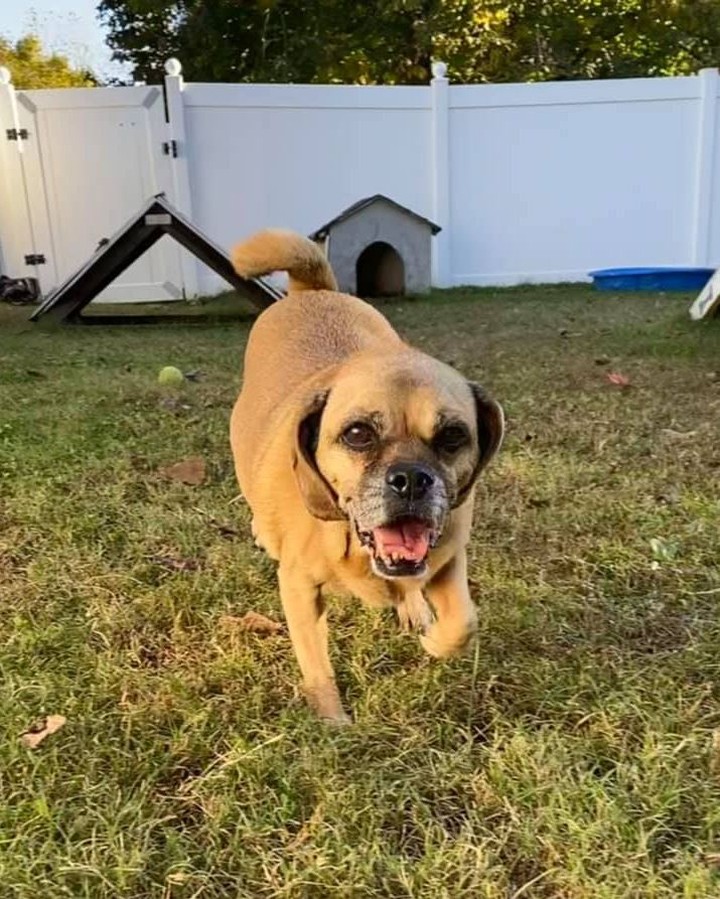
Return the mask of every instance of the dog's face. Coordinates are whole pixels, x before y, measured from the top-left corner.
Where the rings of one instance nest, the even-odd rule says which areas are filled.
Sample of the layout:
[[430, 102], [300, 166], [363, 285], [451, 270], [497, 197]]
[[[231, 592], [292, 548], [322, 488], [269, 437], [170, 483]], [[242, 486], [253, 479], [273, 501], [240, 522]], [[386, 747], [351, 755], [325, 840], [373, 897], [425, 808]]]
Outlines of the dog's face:
[[356, 360], [335, 376], [330, 387], [311, 397], [298, 425], [295, 470], [306, 505], [312, 514], [323, 519], [349, 518], [370, 555], [375, 573], [385, 578], [422, 577], [427, 571], [427, 555], [440, 538], [450, 511], [466, 500], [479, 473], [499, 447], [503, 431], [502, 408], [450, 367], [415, 352], [381, 363], [376, 359]]

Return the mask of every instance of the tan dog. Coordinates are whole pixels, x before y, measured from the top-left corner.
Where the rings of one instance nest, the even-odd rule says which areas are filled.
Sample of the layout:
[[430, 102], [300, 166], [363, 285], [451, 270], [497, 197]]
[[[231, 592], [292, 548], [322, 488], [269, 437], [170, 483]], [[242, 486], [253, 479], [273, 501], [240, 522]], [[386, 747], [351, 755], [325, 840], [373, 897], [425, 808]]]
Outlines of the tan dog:
[[262, 231], [233, 251], [234, 268], [246, 278], [284, 269], [290, 276], [288, 296], [262, 313], [252, 329], [245, 356], [243, 387], [231, 417], [231, 440], [239, 485], [253, 513], [253, 532], [258, 543], [278, 562], [281, 599], [309, 701], [321, 717], [338, 722], [346, 721], [328, 652], [325, 592], [351, 593], [370, 605], [394, 605], [402, 624], [422, 630], [421, 643], [434, 657], [446, 656], [466, 648], [476, 629], [476, 612], [468, 590], [465, 549], [470, 535], [475, 478], [500, 446], [503, 430], [502, 408], [450, 367], [405, 344], [381, 314], [355, 297], [338, 293], [334, 276], [321, 250], [309, 240], [287, 231]]

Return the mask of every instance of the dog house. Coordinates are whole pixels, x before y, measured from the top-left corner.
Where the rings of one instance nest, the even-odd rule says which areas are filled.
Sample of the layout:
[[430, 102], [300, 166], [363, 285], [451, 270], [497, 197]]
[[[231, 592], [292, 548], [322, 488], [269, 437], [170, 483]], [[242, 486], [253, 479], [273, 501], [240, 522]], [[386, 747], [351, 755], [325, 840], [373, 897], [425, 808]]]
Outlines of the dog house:
[[378, 194], [358, 201], [310, 235], [311, 239], [322, 246], [336, 276], [340, 290], [366, 298], [373, 298], [427, 292], [431, 285], [431, 238], [440, 231], [440, 227], [429, 220], [383, 195]]

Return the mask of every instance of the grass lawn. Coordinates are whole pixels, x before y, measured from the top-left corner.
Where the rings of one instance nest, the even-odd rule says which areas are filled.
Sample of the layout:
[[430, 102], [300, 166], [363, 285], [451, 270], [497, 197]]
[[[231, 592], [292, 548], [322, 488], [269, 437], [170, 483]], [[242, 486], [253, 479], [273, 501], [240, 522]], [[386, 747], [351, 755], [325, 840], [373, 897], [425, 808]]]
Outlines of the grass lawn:
[[[332, 612], [333, 649], [341, 688], [357, 724], [342, 731], [314, 722], [297, 693], [295, 664], [287, 637], [245, 634], [235, 620], [250, 609], [280, 618], [273, 565], [251, 545], [248, 510], [237, 501], [227, 433], [249, 321], [237, 320], [45, 329], [27, 323], [28, 310], [0, 306], [0, 895], [3, 899], [309, 897], [536, 899], [718, 899], [720, 878], [720, 322], [690, 323], [687, 296], [595, 294], [585, 286], [447, 292], [382, 307], [407, 338], [486, 384], [504, 404], [510, 422], [505, 446], [480, 488], [470, 573], [481, 620], [478, 648], [470, 657], [442, 664], [425, 658], [415, 638], [397, 633], [391, 617], [338, 601]], [[157, 469], [192, 455], [206, 459], [207, 483], [193, 487], [165, 480]], [[67, 724], [32, 752], [21, 744], [19, 734], [47, 713], [65, 715]], [[155, 383], [161, 365], [203, 370], [202, 378], [173, 395]], [[629, 377], [628, 389], [608, 382], [610, 371]]]

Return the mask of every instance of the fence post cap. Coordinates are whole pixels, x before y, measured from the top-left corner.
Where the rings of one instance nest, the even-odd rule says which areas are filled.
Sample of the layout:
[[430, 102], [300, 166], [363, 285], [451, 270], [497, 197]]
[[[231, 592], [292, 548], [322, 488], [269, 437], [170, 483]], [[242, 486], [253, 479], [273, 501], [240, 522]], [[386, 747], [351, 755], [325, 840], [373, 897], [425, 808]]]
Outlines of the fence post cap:
[[177, 58], [169, 58], [165, 63], [164, 68], [167, 75], [171, 77], [179, 77], [182, 72], [182, 65]]
[[445, 79], [447, 76], [447, 63], [440, 61], [433, 61], [431, 65], [431, 69], [433, 78], [438, 79]]

